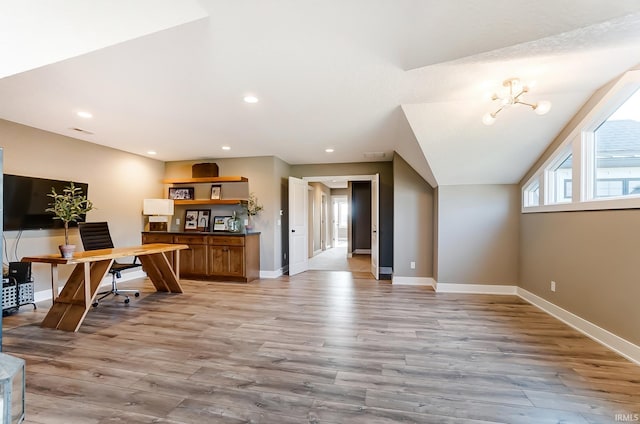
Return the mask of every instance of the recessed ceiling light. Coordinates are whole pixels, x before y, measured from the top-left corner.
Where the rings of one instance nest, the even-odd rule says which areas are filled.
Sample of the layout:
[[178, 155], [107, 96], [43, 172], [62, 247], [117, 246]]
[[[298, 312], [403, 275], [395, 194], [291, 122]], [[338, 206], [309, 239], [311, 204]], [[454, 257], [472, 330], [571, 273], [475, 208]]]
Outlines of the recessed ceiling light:
[[151, 155], [155, 155], [158, 153], [155, 151], [149, 150], [151, 151], [147, 151], [147, 154]]
[[91, 118], [94, 116], [89, 112], [83, 111], [79, 111], [76, 113], [78, 117], [84, 118], [86, 119]]
[[228, 151], [232, 149], [231, 148], [230, 146], [222, 146], [222, 150]]
[[252, 95], [248, 95], [244, 97], [244, 101], [247, 103], [256, 103], [260, 100], [258, 98]]
[[325, 149], [325, 152], [329, 153], [333, 153], [334, 151], [334, 149], [332, 148], [329, 148]]

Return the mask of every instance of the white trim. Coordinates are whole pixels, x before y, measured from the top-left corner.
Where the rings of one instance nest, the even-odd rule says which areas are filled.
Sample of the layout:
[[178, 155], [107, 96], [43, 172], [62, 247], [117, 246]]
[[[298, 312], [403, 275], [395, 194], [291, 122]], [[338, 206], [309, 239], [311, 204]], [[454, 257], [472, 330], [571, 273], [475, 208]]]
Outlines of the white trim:
[[[117, 279], [118, 283], [119, 283], [142, 278], [147, 278], [147, 274], [141, 270], [136, 270], [134, 271], [121, 272], [122, 278]], [[50, 301], [52, 297], [51, 292], [52, 294], [51, 288], [47, 288], [47, 289], [34, 292], [34, 302]], [[100, 287], [110, 288], [111, 286], [112, 278], [110, 274], [107, 274], [102, 280], [99, 286]], [[62, 287], [59, 287], [58, 290], [61, 291]]]
[[640, 365], [640, 347], [576, 315], [518, 286], [517, 291], [517, 295], [528, 302], [580, 332], [593, 340], [614, 351], [636, 364]]
[[517, 295], [517, 286], [513, 285], [495, 285], [473, 284], [438, 283], [436, 281], [435, 287], [434, 287], [437, 293], [456, 293], [479, 294], [511, 295]]
[[371, 254], [371, 249], [356, 249], [352, 252], [355, 254]]
[[427, 277], [414, 277], [392, 276], [392, 284], [397, 285], [403, 285], [424, 286], [428, 286], [435, 287], [436, 282], [433, 278]]
[[279, 277], [283, 275], [284, 271], [284, 269], [283, 268], [279, 268], [279, 269], [271, 271], [272, 270], [260, 270], [259, 274], [259, 278], [262, 279], [274, 279]]

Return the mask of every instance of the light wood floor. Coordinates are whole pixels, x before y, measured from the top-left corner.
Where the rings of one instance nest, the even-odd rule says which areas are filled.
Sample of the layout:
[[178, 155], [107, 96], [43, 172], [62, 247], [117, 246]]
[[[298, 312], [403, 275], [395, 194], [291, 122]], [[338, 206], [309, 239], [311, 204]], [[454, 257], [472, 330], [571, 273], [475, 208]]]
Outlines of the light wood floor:
[[57, 424], [156, 423], [365, 423], [614, 423], [618, 414], [640, 414], [640, 367], [627, 361], [516, 297], [438, 294], [425, 287], [397, 286], [368, 279], [354, 279], [349, 272], [310, 271], [294, 277], [243, 284], [184, 281], [185, 294], [171, 295], [154, 293], [151, 284], [141, 280], [128, 286], [141, 286], [145, 292], [128, 306], [110, 301], [91, 311], [77, 334], [39, 328], [46, 307], [33, 312], [28, 307], [4, 320], [4, 351], [27, 359], [27, 423]]

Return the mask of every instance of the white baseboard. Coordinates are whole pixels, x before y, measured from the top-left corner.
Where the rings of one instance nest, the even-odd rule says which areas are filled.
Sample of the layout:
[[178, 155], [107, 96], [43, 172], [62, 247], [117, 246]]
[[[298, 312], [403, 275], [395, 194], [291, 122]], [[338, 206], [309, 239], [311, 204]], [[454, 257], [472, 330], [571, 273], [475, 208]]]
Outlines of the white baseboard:
[[355, 254], [371, 254], [371, 249], [356, 249], [352, 252]]
[[640, 347], [576, 315], [518, 286], [517, 291], [517, 295], [526, 301], [551, 315], [595, 341], [616, 352], [631, 361], [640, 365]]
[[511, 295], [517, 295], [517, 286], [513, 285], [495, 285], [473, 284], [438, 283], [434, 281], [434, 287], [437, 293], [457, 293], [480, 294]]
[[284, 274], [284, 270], [285, 269], [281, 268], [273, 271], [262, 270], [261, 269], [259, 274], [261, 279], [274, 279], [279, 277], [283, 275]]
[[[124, 282], [136, 279], [145, 278], [148, 276], [144, 271], [140, 270], [136, 270], [134, 271], [122, 272], [121, 274], [122, 278], [118, 279], [118, 282]], [[38, 303], [36, 302], [51, 300], [52, 296], [51, 288], [43, 290], [37, 291], [34, 294], [34, 302]], [[110, 287], [111, 285], [112, 278], [110, 274], [107, 274], [102, 280], [99, 287]], [[58, 287], [59, 292], [63, 287]]]
[[412, 277], [392, 276], [392, 284], [397, 285], [407, 285], [426, 286], [435, 287], [435, 279], [428, 277]]

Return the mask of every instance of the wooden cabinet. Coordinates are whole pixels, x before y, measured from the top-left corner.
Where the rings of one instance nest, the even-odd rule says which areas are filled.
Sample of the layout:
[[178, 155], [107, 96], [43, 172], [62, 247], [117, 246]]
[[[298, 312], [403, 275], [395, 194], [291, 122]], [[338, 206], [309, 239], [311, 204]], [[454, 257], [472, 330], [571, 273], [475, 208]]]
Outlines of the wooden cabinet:
[[245, 274], [245, 259], [244, 238], [217, 236], [212, 236], [208, 238], [209, 250], [209, 273], [212, 275], [225, 275], [241, 277]]
[[[180, 252], [180, 274], [185, 277], [194, 279], [249, 282], [259, 278], [260, 262], [259, 239], [259, 233], [239, 234], [229, 235], [225, 234], [219, 235], [208, 233], [165, 233], [143, 232], [142, 237], [143, 244], [150, 243], [166, 243], [187, 244], [190, 248]], [[173, 266], [173, 258], [169, 259]]]
[[208, 273], [207, 260], [207, 249], [206, 238], [196, 235], [175, 235], [173, 238], [173, 243], [180, 244], [187, 244], [190, 248], [183, 251], [180, 257], [180, 274], [186, 277], [189, 276], [205, 275]]

